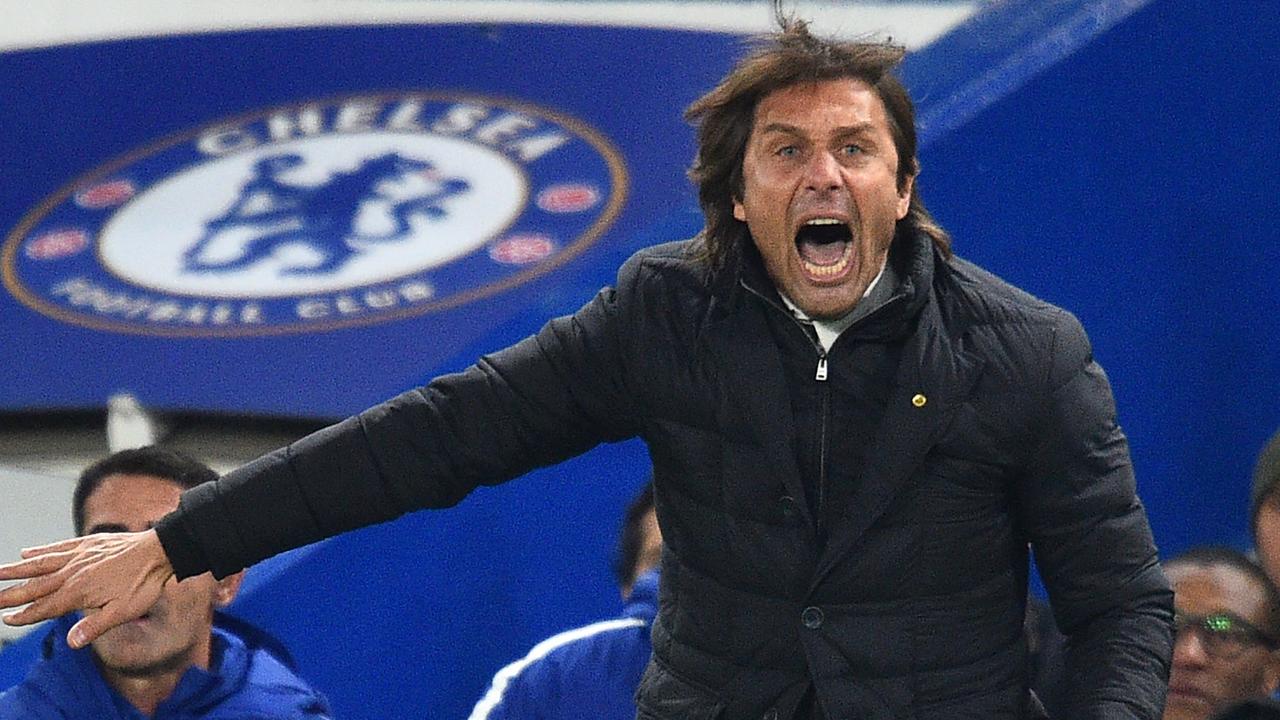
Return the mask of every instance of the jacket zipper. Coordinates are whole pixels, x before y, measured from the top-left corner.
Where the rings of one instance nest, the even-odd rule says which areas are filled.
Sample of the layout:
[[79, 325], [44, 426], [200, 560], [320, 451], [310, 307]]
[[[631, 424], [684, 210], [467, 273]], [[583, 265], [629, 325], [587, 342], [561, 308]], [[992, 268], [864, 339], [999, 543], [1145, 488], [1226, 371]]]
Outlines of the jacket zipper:
[[828, 359], [826, 349], [804, 329], [804, 324], [789, 311], [742, 282], [742, 287], [787, 316], [800, 327], [816, 350], [818, 357], [814, 381], [822, 383], [821, 401], [822, 405], [819, 431], [819, 473], [815, 511], [816, 534], [820, 542], [825, 543], [825, 527], [824, 516], [825, 494], [827, 482], [827, 442], [830, 406], [830, 387], [827, 383], [828, 375]]
[[817, 380], [823, 382], [821, 392], [822, 404], [819, 446], [819, 472], [818, 495], [816, 507], [816, 533], [820, 543], [825, 544], [825, 492], [827, 485], [827, 451], [831, 388], [826, 382], [826, 357], [824, 352], [820, 358], [819, 365], [819, 376]]
[[[826, 349], [805, 330], [806, 335], [817, 351], [818, 359], [815, 374], [815, 381], [823, 384], [821, 396], [822, 404], [819, 443], [819, 473], [815, 519], [817, 536], [820, 543], [825, 543], [825, 528], [824, 515], [825, 493], [827, 482], [827, 448], [831, 390], [827, 383], [828, 375], [828, 361]], [[804, 325], [792, 312], [780, 306], [770, 298], [757, 291], [740, 279], [739, 284], [746, 290], [790, 318], [804, 330]], [[860, 319], [855, 324], [864, 322], [900, 301], [903, 296], [895, 295]]]
[[[828, 376], [827, 365], [827, 352], [817, 340], [809, 336], [809, 332], [805, 331], [805, 335], [818, 353], [818, 359], [815, 377], [816, 381], [826, 381]], [[795, 315], [766, 296], [755, 290], [744, 282], [741, 282], [742, 287], [770, 306], [780, 311], [804, 331], [804, 324]]]

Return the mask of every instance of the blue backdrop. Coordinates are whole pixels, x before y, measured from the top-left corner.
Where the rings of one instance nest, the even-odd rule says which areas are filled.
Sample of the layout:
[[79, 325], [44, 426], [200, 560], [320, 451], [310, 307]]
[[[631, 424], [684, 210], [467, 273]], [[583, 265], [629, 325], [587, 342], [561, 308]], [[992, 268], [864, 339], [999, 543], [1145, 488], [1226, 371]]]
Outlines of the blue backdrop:
[[[920, 187], [931, 210], [954, 235], [956, 251], [1081, 317], [1111, 378], [1158, 543], [1166, 553], [1205, 541], [1247, 544], [1243, 510], [1252, 458], [1280, 421], [1280, 372], [1275, 188], [1280, 187], [1275, 109], [1280, 98], [1280, 8], [1270, 3], [1081, 2], [1003, 3], [908, 60], [904, 72], [924, 120]], [[388, 90], [463, 91], [515, 99], [573, 117], [608, 139], [626, 165], [626, 203], [599, 238], [557, 267], [500, 293], [451, 308], [349, 328], [253, 337], [178, 337], [86, 328], [49, 317], [8, 295], [0, 295], [1, 408], [17, 410], [99, 406], [108, 391], [128, 387], [151, 407], [319, 416], [345, 415], [531, 332], [549, 316], [575, 310], [640, 246], [693, 233], [698, 225], [693, 195], [682, 175], [693, 148], [678, 113], [727, 69], [739, 46], [725, 35], [612, 29], [457, 26], [264, 32], [97, 44], [0, 56], [5, 111], [0, 122], [9, 160], [0, 172], [0, 217], [13, 226], [74, 179], [156, 141], [233, 115], [314, 98]], [[342, 717], [464, 716], [494, 671], [551, 632], [614, 613], [618, 604], [607, 569], [616, 517], [645, 477], [644, 447], [627, 442], [473, 495], [454, 511], [418, 515], [333, 540], [258, 567], [236, 611], [269, 627], [294, 648], [305, 673], [328, 691]], [[19, 677], [29, 643], [0, 657], [0, 687]]]

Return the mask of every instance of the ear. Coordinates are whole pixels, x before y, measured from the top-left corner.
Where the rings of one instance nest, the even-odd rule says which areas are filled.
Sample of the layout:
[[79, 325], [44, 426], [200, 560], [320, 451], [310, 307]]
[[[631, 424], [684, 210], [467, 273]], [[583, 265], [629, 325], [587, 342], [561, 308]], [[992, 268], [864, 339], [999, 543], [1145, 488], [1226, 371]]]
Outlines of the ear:
[[907, 176], [898, 191], [897, 214], [897, 220], [901, 220], [906, 217], [910, 207], [910, 202], [912, 195], [914, 186], [914, 182], [916, 175], [912, 174]]
[[243, 570], [232, 575], [228, 576], [217, 582], [214, 597], [216, 607], [224, 607], [230, 604], [237, 594], [241, 586], [245, 572]]
[[1280, 650], [1272, 650], [1268, 655], [1263, 667], [1261, 692], [1264, 696], [1269, 697], [1275, 694], [1280, 687]]
[[746, 215], [745, 208], [740, 199], [735, 197], [733, 200], [733, 214], [734, 218], [741, 222], [746, 222]]

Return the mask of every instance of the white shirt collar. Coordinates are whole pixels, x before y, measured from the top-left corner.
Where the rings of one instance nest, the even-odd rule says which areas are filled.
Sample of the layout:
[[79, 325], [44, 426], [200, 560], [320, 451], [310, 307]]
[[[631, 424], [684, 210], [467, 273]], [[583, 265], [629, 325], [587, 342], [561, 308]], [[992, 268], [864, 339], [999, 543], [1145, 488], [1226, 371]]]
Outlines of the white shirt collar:
[[[783, 293], [779, 290], [779, 295], [783, 302], [796, 318], [803, 322], [811, 323], [815, 329], [819, 342], [825, 351], [829, 351], [838, 336], [856, 321], [859, 316], [856, 307], [842, 317], [830, 320], [812, 320]], [[865, 300], [879, 284], [885, 273], [885, 264], [882, 264], [880, 271], [868, 286], [861, 298]]]

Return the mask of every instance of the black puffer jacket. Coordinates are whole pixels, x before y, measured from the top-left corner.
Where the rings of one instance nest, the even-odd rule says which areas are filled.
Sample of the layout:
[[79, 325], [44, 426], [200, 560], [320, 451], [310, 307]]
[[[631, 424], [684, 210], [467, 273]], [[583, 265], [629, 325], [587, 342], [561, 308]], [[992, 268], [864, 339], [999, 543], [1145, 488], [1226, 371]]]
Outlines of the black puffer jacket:
[[179, 511], [160, 523], [160, 538], [180, 576], [210, 570], [222, 576], [278, 552], [417, 509], [453, 505], [477, 485], [500, 482], [607, 441], [642, 435], [654, 460], [658, 512], [667, 545], [659, 616], [654, 628], [654, 659], [638, 693], [642, 718], [789, 718], [818, 706], [828, 719], [986, 720], [1029, 717], [1023, 623], [1029, 542], [1048, 587], [1060, 627], [1071, 636], [1070, 719], [1159, 717], [1171, 650], [1171, 594], [1160, 570], [1107, 382], [1076, 319], [961, 260], [943, 260], [924, 237], [900, 237], [893, 253], [903, 272], [898, 291], [914, 308], [895, 375], [863, 466], [820, 543], [794, 452], [795, 434], [779, 345], [769, 339], [768, 304], [733, 272], [709, 278], [682, 242], [637, 253], [621, 270], [616, 289], [606, 289], [575, 315], [552, 321], [536, 336], [283, 449], [184, 496]]

